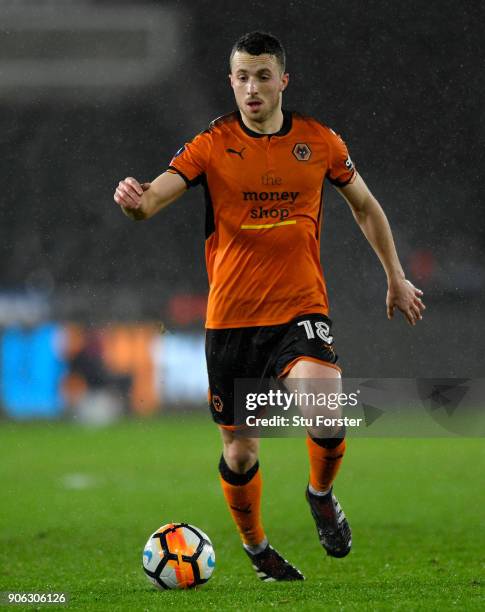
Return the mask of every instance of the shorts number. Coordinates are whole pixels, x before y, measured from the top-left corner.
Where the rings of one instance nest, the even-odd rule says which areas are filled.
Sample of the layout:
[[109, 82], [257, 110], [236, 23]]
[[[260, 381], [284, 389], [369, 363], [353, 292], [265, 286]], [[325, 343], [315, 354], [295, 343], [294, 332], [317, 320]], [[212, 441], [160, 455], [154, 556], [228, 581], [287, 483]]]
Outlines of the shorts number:
[[[334, 338], [330, 334], [330, 327], [326, 322], [318, 321], [314, 322], [315, 330], [318, 337], [328, 344], [332, 344]], [[304, 320], [297, 323], [298, 326], [303, 326], [307, 335], [307, 339], [315, 339], [315, 333], [312, 326], [312, 321], [308, 320]]]

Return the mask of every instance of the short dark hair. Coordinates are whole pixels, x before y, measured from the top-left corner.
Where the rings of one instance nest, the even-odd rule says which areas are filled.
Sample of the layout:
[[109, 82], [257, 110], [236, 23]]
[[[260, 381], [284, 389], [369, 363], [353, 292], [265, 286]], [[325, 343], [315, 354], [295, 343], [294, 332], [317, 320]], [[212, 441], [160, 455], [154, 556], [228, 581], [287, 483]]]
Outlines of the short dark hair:
[[277, 38], [271, 34], [258, 31], [243, 34], [235, 43], [231, 51], [230, 58], [230, 65], [235, 53], [238, 51], [257, 56], [263, 54], [267, 54], [275, 56], [282, 70], [285, 71], [286, 58], [286, 54], [283, 46]]

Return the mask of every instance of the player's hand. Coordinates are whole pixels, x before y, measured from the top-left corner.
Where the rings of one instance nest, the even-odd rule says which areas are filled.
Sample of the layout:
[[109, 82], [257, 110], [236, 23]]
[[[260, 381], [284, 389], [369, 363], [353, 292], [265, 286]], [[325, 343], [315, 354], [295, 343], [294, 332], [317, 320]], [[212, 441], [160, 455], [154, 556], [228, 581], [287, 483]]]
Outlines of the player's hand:
[[393, 280], [389, 284], [386, 301], [388, 319], [392, 319], [396, 308], [402, 312], [410, 325], [414, 326], [418, 321], [422, 319], [422, 314], [426, 307], [421, 299], [423, 292], [406, 279]]
[[140, 208], [143, 194], [146, 191], [150, 188], [150, 183], [140, 183], [135, 179], [131, 177], [128, 177], [118, 183], [119, 184], [114, 193], [114, 201], [119, 205], [128, 210], [136, 210]]

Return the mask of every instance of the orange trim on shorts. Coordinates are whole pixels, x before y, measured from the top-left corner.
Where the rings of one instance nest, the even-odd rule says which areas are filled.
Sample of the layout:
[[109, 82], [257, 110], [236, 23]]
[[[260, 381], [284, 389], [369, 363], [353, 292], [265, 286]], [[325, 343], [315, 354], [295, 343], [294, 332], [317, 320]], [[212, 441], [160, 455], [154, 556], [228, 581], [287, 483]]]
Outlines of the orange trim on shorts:
[[342, 373], [342, 371], [340, 367], [327, 361], [309, 356], [302, 355], [297, 357], [288, 363], [283, 370], [278, 376], [278, 380], [287, 376], [294, 365], [299, 361], [303, 360], [310, 361], [315, 363], [320, 364], [333, 368]]

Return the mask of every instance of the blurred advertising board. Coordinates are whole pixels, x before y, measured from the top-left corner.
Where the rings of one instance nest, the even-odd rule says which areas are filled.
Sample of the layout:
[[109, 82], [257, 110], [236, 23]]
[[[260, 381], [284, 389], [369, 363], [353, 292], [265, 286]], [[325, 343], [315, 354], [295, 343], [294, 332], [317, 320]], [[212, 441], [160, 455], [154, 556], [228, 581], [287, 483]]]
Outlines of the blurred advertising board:
[[124, 414], [152, 415], [161, 410], [193, 405], [202, 406], [207, 394], [207, 377], [205, 368], [204, 337], [201, 333], [170, 332], [160, 333], [160, 327], [152, 323], [130, 324], [114, 324], [92, 328], [73, 323], [63, 324], [48, 323], [34, 326], [9, 326], [0, 333], [0, 402], [7, 417], [18, 419], [52, 418], [67, 416], [88, 421], [110, 420]]

